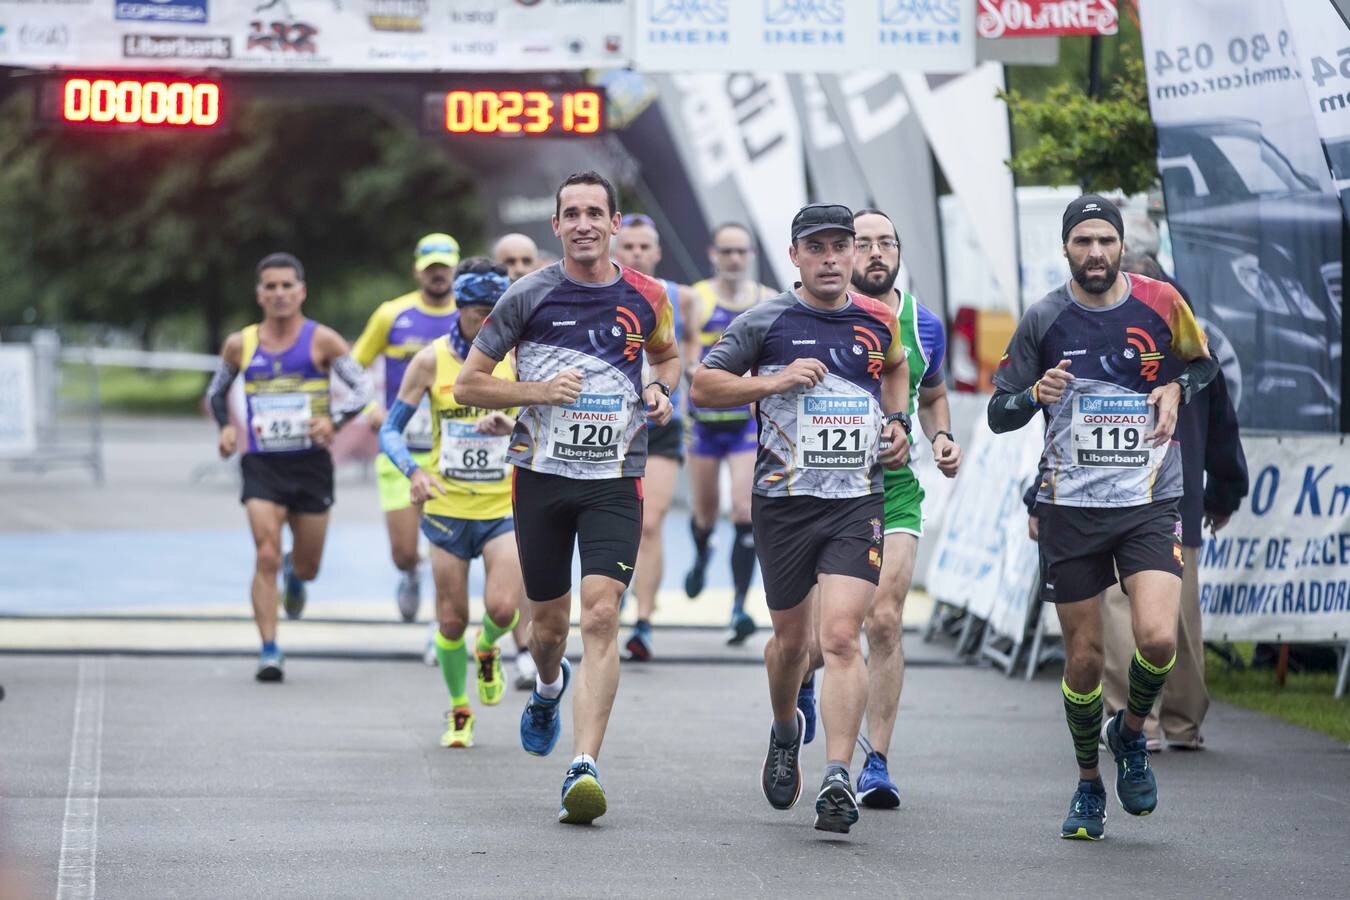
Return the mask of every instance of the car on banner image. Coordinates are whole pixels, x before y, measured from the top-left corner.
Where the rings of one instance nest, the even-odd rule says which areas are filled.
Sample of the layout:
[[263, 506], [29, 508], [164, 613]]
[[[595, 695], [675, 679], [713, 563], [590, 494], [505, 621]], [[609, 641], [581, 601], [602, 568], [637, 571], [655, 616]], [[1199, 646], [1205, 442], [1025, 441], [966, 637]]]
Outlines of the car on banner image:
[[1341, 347], [1341, 209], [1336, 196], [1320, 188], [1317, 179], [1296, 169], [1262, 134], [1259, 124], [1250, 120], [1222, 119], [1158, 126], [1158, 167], [1162, 175], [1177, 278], [1192, 298], [1196, 311], [1227, 337], [1242, 368], [1240, 420], [1245, 427], [1322, 431], [1339, 429]]

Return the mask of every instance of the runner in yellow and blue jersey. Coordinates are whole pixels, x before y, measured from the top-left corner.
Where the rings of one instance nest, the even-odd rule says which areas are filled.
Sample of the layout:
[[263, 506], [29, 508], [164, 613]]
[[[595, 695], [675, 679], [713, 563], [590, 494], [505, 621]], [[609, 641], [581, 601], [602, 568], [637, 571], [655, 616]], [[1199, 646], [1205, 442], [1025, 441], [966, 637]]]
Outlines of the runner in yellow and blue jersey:
[[[689, 474], [692, 497], [691, 531], [695, 547], [695, 559], [685, 579], [685, 592], [692, 600], [703, 591], [710, 554], [710, 540], [720, 509], [720, 472], [723, 461], [729, 467], [731, 486], [731, 520], [735, 533], [730, 556], [733, 585], [733, 600], [727, 644], [741, 645], [755, 630], [754, 620], [743, 609], [755, 573], [755, 539], [751, 523], [751, 487], [756, 447], [756, 427], [750, 403], [730, 409], [706, 409], [690, 403], [691, 430]], [[705, 357], [737, 316], [778, 292], [753, 280], [754, 241], [747, 227], [730, 222], [716, 227], [709, 253], [715, 276], [695, 284], [683, 310], [686, 365], [691, 369]]]
[[[333, 464], [328, 448], [337, 429], [356, 415], [371, 396], [367, 374], [348, 354], [348, 345], [335, 331], [304, 317], [301, 308], [306, 296], [303, 265], [291, 254], [277, 253], [264, 258], [257, 266], [256, 300], [263, 311], [262, 322], [229, 335], [222, 349], [220, 364], [208, 389], [208, 403], [219, 427], [218, 449], [222, 457], [232, 456], [240, 443], [229, 413], [228, 397], [232, 381], [242, 372], [245, 383], [246, 448], [241, 459], [242, 497], [255, 544], [255, 566], [251, 591], [253, 609], [262, 644], [256, 678], [261, 681], [283, 681], [285, 660], [276, 643], [279, 573], [284, 580], [284, 605], [289, 618], [299, 618], [305, 605], [305, 583], [317, 576], [333, 497]], [[330, 372], [354, 389], [347, 407], [332, 411], [329, 390]], [[283, 556], [280, 544], [283, 524], [292, 531], [292, 549]]]
[[[450, 330], [413, 356], [380, 432], [381, 449], [400, 474], [409, 478], [412, 501], [422, 506], [421, 531], [430, 540], [438, 628], [434, 640], [435, 653], [452, 702], [441, 746], [472, 747], [475, 719], [466, 691], [467, 652], [464, 637], [469, 615], [468, 577], [471, 560], [482, 556], [486, 572], [483, 621], [474, 644], [478, 697], [486, 705], [497, 705], [505, 689], [498, 640], [514, 627], [524, 594], [511, 509], [511, 481], [506, 456], [516, 410], [496, 411], [458, 404], [452, 388], [469, 349], [496, 301], [509, 285], [505, 272], [483, 257], [472, 257], [461, 262], [454, 281], [457, 308], [450, 318]], [[417, 463], [406, 442], [405, 428], [423, 401], [429, 404], [433, 436], [428, 465]], [[499, 363], [492, 374], [507, 381], [516, 379], [513, 362], [508, 357]]]
[[[424, 236], [416, 245], [413, 268], [419, 289], [379, 305], [353, 347], [353, 357], [366, 368], [383, 356], [385, 385], [383, 401], [372, 401], [365, 413], [372, 428], [378, 431], [397, 396], [404, 372], [413, 356], [436, 338], [446, 334], [455, 308], [452, 282], [460, 254], [458, 242], [448, 234], [436, 233]], [[381, 506], [385, 516], [392, 558], [401, 575], [396, 594], [399, 612], [404, 621], [414, 621], [420, 604], [418, 537], [419, 515], [410, 498], [408, 482], [383, 454], [374, 460]], [[423, 402], [409, 424], [405, 438], [420, 466], [428, 466], [432, 439], [429, 405]]]

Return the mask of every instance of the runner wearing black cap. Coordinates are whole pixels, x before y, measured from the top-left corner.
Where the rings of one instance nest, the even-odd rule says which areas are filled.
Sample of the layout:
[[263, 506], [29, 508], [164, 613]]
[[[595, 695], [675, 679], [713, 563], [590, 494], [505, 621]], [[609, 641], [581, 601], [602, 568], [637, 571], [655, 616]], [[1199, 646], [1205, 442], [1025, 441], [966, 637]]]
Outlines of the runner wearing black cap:
[[757, 403], [758, 449], [753, 484], [752, 525], [774, 631], [765, 649], [774, 722], [760, 782], [773, 807], [789, 809], [799, 797], [802, 779], [799, 758], [805, 724], [796, 702], [812, 641], [812, 603], [803, 602], [815, 584], [820, 584], [819, 637], [826, 669], [821, 694], [827, 761], [826, 775], [816, 800], [816, 829], [846, 833], [859, 816], [848, 770], [866, 702], [867, 680], [858, 637], [882, 568], [883, 466], [900, 466], [908, 459], [907, 370], [895, 312], [882, 302], [848, 292], [854, 261], [853, 212], [838, 204], [812, 204], [800, 210], [792, 221], [790, 254], [802, 277], [795, 289], [764, 301], [732, 322], [697, 370], [691, 389], [691, 402], [710, 409]]
[[1098, 768], [1097, 738], [1101, 730], [1103, 653], [1102, 592], [1119, 578], [1130, 600], [1137, 649], [1129, 669], [1128, 707], [1107, 723], [1106, 737], [1116, 765], [1116, 795], [1126, 813], [1148, 815], [1157, 807], [1157, 788], [1141, 728], [1174, 663], [1182, 564], [1179, 500], [1183, 492], [1180, 450], [1173, 448], [1178, 407], [1211, 381], [1218, 367], [1209, 357], [1205, 337], [1181, 295], [1169, 284], [1119, 271], [1124, 239], [1120, 210], [1102, 196], [1086, 195], [1070, 203], [1063, 216], [1062, 237], [1073, 278], [1031, 307], [1022, 319], [993, 379], [996, 390], [988, 409], [989, 424], [996, 433], [1023, 427], [1040, 410], [1047, 421], [1037, 508], [1040, 523], [1041, 599], [1055, 605], [1063, 633], [1066, 659], [1062, 693], [1081, 776], [1061, 833], [1064, 838], [1099, 840], [1104, 836], [1105, 792]]

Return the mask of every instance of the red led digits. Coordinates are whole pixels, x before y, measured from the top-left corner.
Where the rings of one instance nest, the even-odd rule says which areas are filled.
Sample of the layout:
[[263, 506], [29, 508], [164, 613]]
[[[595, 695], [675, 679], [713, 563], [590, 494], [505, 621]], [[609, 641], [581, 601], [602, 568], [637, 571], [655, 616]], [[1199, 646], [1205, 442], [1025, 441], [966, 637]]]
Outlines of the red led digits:
[[60, 119], [71, 124], [108, 124], [168, 127], [212, 127], [220, 122], [221, 98], [220, 85], [213, 82], [192, 82], [152, 80], [70, 77], [63, 83]]

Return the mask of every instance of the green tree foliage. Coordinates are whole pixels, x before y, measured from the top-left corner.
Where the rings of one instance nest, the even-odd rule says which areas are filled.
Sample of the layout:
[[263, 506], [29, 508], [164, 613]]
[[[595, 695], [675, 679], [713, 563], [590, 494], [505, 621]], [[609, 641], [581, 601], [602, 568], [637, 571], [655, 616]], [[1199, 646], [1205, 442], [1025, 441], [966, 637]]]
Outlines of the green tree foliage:
[[1016, 133], [1020, 137], [1009, 165], [1022, 183], [1077, 184], [1090, 191], [1111, 191], [1119, 189], [1128, 195], [1147, 190], [1157, 181], [1155, 129], [1149, 111], [1146, 80], [1142, 59], [1135, 55], [1122, 58], [1119, 76], [1110, 79], [1105, 98], [1090, 98], [1079, 84], [1060, 82], [1045, 89], [1042, 96], [1032, 98], [1016, 89], [999, 93], [1008, 105]]
[[264, 254], [281, 249], [295, 254], [306, 264], [309, 290], [306, 312], [352, 336], [377, 303], [412, 287], [411, 253], [418, 236], [434, 230], [473, 236], [481, 231], [470, 175], [400, 123], [388, 121], [371, 109], [257, 101], [240, 107], [229, 134], [81, 133], [34, 130], [31, 119], [32, 97], [21, 91], [0, 108], [0, 324], [98, 322], [130, 329], [148, 346], [170, 323], [204, 350], [215, 351], [227, 330], [258, 317], [253, 294], [253, 266]]

